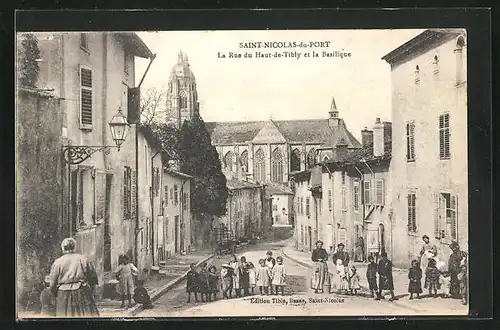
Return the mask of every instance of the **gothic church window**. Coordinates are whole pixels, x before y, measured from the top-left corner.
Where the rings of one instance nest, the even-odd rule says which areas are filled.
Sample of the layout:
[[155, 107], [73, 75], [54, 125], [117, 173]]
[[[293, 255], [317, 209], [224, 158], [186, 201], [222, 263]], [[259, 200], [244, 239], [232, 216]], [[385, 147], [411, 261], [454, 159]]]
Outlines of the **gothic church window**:
[[225, 168], [230, 170], [233, 171], [233, 152], [229, 151], [230, 152], [227, 152], [224, 158], [224, 162]]
[[254, 160], [255, 162], [255, 172], [254, 170], [255, 176], [255, 180], [258, 182], [265, 182], [266, 175], [265, 162], [265, 155], [262, 149], [258, 149], [255, 154]]
[[283, 181], [283, 156], [280, 149], [276, 148], [273, 152], [271, 162], [272, 166], [271, 179], [273, 182], [282, 183]]
[[291, 162], [290, 167], [292, 172], [295, 171], [300, 171], [301, 168], [300, 163], [300, 152], [298, 149], [294, 149], [291, 154]]
[[248, 171], [248, 151], [244, 150], [246, 151], [243, 151], [240, 157], [240, 164], [243, 169], [244, 173], [247, 173]]
[[310, 168], [316, 164], [316, 151], [314, 148], [310, 150], [307, 156], [307, 167]]

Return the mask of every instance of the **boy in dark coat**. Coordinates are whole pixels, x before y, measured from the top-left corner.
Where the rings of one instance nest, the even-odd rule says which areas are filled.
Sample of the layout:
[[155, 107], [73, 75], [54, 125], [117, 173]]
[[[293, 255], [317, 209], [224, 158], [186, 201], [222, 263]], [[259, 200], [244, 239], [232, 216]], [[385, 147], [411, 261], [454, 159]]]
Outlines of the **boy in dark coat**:
[[206, 302], [211, 301], [211, 298], [209, 290], [209, 276], [207, 268], [207, 264], [208, 263], [204, 262], [200, 265], [200, 270], [198, 276], [198, 287], [202, 302]]
[[191, 265], [190, 263], [190, 271], [188, 271], [186, 278], [186, 284], [187, 300], [188, 304], [190, 301], [191, 293], [193, 293], [195, 298], [195, 302], [198, 302], [198, 298], [197, 294], [198, 290], [199, 278], [198, 274], [196, 271], [196, 266], [193, 262]]
[[422, 275], [422, 270], [418, 261], [419, 260], [412, 260], [408, 275], [409, 281], [408, 287], [408, 291], [410, 295], [409, 299], [412, 300], [413, 298], [413, 294], [417, 294], [417, 299], [420, 298], [420, 294], [422, 293], [422, 287], [421, 283]]
[[377, 280], [377, 265], [374, 261], [374, 258], [371, 254], [368, 258], [369, 263], [367, 267], [366, 275], [369, 286], [369, 289], [371, 293], [371, 297], [373, 298], [377, 292], [378, 291]]
[[381, 258], [378, 265], [379, 281], [379, 290], [377, 298], [375, 300], [383, 299], [382, 292], [384, 290], [389, 290], [391, 295], [390, 301], [398, 300], [397, 299], [394, 294], [394, 288], [392, 272], [392, 262], [387, 258], [387, 254], [385, 251], [381, 253]]

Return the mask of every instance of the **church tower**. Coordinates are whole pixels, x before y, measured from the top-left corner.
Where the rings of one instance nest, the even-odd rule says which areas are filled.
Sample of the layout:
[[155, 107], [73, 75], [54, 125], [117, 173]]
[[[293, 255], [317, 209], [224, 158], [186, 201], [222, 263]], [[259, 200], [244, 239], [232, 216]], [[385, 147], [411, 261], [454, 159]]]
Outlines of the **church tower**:
[[199, 107], [196, 83], [195, 77], [190, 67], [187, 55], [180, 51], [178, 55], [178, 60], [172, 69], [168, 82], [166, 108], [166, 119], [171, 122], [174, 122], [177, 127], [180, 128], [185, 120], [191, 120], [193, 116], [199, 112]]
[[333, 128], [334, 128], [338, 127], [339, 121], [339, 112], [336, 105], [334, 97], [332, 97], [332, 100], [330, 108], [328, 122], [330, 127]]

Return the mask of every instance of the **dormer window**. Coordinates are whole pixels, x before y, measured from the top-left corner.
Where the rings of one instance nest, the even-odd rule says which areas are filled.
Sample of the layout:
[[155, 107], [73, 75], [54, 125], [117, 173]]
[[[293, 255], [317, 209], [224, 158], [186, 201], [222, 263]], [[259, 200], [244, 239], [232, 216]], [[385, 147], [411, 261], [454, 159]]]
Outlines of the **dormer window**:
[[439, 72], [439, 58], [436, 54], [434, 57], [433, 64], [433, 71], [434, 75], [437, 75]]
[[416, 65], [415, 72], [415, 84], [419, 84], [420, 82], [420, 74], [419, 67], [420, 66]]

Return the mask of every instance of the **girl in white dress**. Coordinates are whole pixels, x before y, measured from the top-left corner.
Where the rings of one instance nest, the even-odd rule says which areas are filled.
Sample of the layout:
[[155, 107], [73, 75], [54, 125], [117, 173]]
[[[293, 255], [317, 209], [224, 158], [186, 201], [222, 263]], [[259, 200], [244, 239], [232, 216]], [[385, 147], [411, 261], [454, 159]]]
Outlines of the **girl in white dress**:
[[254, 289], [256, 286], [256, 271], [255, 267], [252, 262], [249, 262], [248, 265], [249, 282], [249, 286], [251, 290], [251, 294], [254, 295]]
[[281, 291], [281, 295], [284, 295], [284, 288], [286, 285], [286, 270], [284, 265], [283, 264], [283, 260], [281, 256], [278, 256], [276, 259], [277, 264], [273, 267], [272, 272], [272, 285], [273, 285], [275, 289], [275, 293], [277, 296], [279, 290]]
[[337, 258], [336, 265], [337, 286], [339, 293], [347, 293], [349, 289], [349, 287], [347, 279], [347, 275], [345, 267], [343, 265], [342, 260], [338, 259]]
[[271, 273], [269, 269], [266, 265], [264, 259], [260, 259], [259, 262], [260, 266], [256, 272], [256, 284], [259, 288], [260, 294], [268, 294], [268, 287], [269, 287], [271, 283], [270, 274]]

